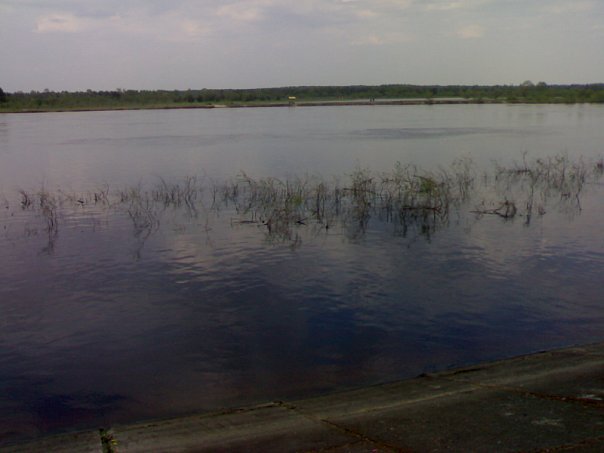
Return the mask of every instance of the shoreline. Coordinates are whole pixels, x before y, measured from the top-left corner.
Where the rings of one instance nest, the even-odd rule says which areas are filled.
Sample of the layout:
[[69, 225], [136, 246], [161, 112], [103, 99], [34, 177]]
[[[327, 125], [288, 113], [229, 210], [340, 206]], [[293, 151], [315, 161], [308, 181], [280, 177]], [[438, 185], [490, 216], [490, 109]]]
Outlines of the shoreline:
[[0, 114], [50, 113], [69, 113], [119, 111], [164, 110], [226, 109], [259, 108], [327, 107], [350, 106], [399, 106], [428, 105], [471, 105], [494, 104], [519, 105], [554, 105], [563, 104], [568, 105], [585, 104], [579, 103], [570, 104], [563, 102], [511, 102], [503, 100], [485, 99], [441, 98], [416, 98], [418, 99], [366, 100], [302, 101], [293, 103], [283, 102], [239, 104], [216, 104], [182, 105], [132, 106], [68, 108], [46, 109], [4, 110], [0, 110]]
[[2, 445], [4, 452], [83, 451], [111, 453], [133, 451], [314, 451], [326, 449], [337, 451], [489, 451], [497, 450], [542, 451], [591, 448], [595, 451], [604, 451], [604, 342], [542, 352], [423, 375], [419, 377], [298, 400], [268, 402], [257, 406], [237, 408], [170, 419], [136, 422], [91, 430], [48, 436]]

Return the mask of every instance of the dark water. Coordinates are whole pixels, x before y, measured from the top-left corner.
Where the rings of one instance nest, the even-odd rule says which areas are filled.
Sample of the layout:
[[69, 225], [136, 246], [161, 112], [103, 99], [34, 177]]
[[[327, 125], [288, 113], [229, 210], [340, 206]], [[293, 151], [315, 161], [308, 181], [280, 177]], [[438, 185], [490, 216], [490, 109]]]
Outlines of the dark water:
[[22, 209], [19, 190], [47, 190], [63, 197], [108, 186], [110, 191], [195, 175], [207, 183], [235, 176], [241, 170], [256, 177], [308, 174], [343, 178], [360, 165], [384, 172], [398, 160], [434, 170], [460, 156], [470, 156], [478, 169], [491, 168], [493, 158], [505, 163], [520, 161], [525, 150], [534, 158], [563, 153], [571, 158], [598, 159], [604, 152], [604, 108], [596, 106], [411, 106], [85, 113], [81, 114], [0, 115], [0, 443], [60, 430], [110, 425], [117, 422], [168, 416], [282, 398], [308, 396], [327, 391], [415, 376], [423, 372], [573, 344], [604, 340], [604, 211], [602, 182], [587, 184], [581, 195], [581, 206], [550, 201], [545, 216], [536, 216], [528, 227], [520, 217], [512, 220], [470, 214], [471, 203], [454, 212], [445, 224], [428, 236], [416, 228], [402, 235], [396, 225], [373, 218], [362, 232], [343, 225], [329, 229], [296, 225], [293, 239], [272, 236], [262, 224], [244, 223], [232, 206], [195, 213], [172, 206], [154, 212], [157, 226], [137, 229], [125, 208], [63, 202], [57, 209], [59, 228], [50, 235], [40, 210]]

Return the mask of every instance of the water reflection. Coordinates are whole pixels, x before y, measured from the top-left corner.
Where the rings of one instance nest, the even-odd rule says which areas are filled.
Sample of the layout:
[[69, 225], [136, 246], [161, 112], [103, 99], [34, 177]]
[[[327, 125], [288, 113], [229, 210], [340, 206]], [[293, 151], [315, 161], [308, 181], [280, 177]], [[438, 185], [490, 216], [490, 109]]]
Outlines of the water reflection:
[[[125, 212], [96, 229], [62, 226], [53, 257], [29, 253], [31, 245], [27, 240], [13, 247], [3, 268], [1, 361], [10, 365], [2, 368], [0, 379], [7, 396], [1, 410], [15, 415], [2, 431], [7, 438], [65, 427], [100, 426], [122, 420], [169, 415], [288, 396], [300, 396], [321, 391], [415, 375], [428, 370], [595, 338], [602, 326], [597, 274], [602, 270], [604, 251], [579, 238], [589, 238], [602, 215], [594, 212], [587, 221], [544, 218], [527, 230], [518, 222], [505, 222], [498, 218], [460, 220], [426, 241], [392, 237], [371, 221], [360, 241], [335, 228], [317, 237], [308, 236], [301, 225], [297, 231], [304, 239], [303, 246], [295, 249], [276, 243], [266, 247], [262, 225], [248, 224], [230, 225], [229, 210], [211, 221], [211, 245], [194, 217], [189, 222], [167, 209], [156, 232], [149, 236], [138, 261], [133, 261], [124, 237], [131, 237], [132, 225]], [[32, 286], [29, 274], [34, 272], [36, 284]]]
[[[0, 177], [0, 192], [10, 192], [25, 184], [42, 181], [50, 188], [68, 185], [74, 190], [93, 189], [90, 185], [106, 183], [115, 188], [157, 175], [167, 178], [177, 178], [187, 174], [206, 174], [222, 180], [243, 169], [254, 177], [271, 176], [280, 178], [304, 172], [326, 176], [352, 172], [357, 165], [367, 166], [376, 171], [386, 171], [395, 161], [412, 162], [429, 170], [469, 152], [480, 165], [489, 165], [493, 159], [508, 161], [527, 149], [537, 157], [568, 151], [571, 155], [598, 156], [604, 136], [600, 125], [604, 119], [604, 107], [596, 105], [579, 107], [568, 106], [484, 105], [480, 106], [396, 106], [380, 108], [339, 108], [335, 107], [292, 109], [285, 116], [277, 109], [110, 112], [98, 112], [19, 115], [1, 115], [9, 125], [10, 140], [1, 152], [12, 158], [3, 160]], [[393, 131], [387, 139], [378, 131]], [[379, 132], [370, 136], [362, 136], [369, 130]], [[456, 135], [456, 130], [473, 132]], [[437, 131], [436, 136], [420, 132]], [[398, 139], [397, 131], [404, 131]]]
[[[95, 128], [82, 119], [87, 128], [74, 150], [53, 157], [58, 164], [82, 146], [79, 165], [65, 171], [58, 184], [4, 186], [0, 219], [0, 442], [63, 429], [97, 428], [122, 421], [167, 416], [289, 397], [300, 397], [332, 390], [414, 376], [427, 371], [577, 343], [602, 340], [601, 277], [604, 266], [604, 245], [601, 241], [603, 187], [593, 174], [579, 186], [582, 167], [565, 166], [564, 184], [542, 175], [559, 164], [540, 148], [524, 162], [521, 153], [503, 157], [503, 167], [449, 168], [447, 150], [431, 158], [444, 168], [401, 167], [393, 173], [394, 158], [378, 169], [356, 163], [335, 173], [323, 168], [325, 177], [303, 176], [286, 178], [276, 173], [270, 178], [249, 175], [224, 178], [201, 171], [169, 173], [196, 161], [193, 156], [158, 173], [138, 185], [137, 171], [123, 184], [90, 177], [88, 167], [116, 155], [90, 157], [95, 145], [86, 150], [86, 135]], [[120, 128], [108, 113], [91, 117], [111, 125], [99, 138], [146, 135], [127, 128], [168, 128], [156, 112]], [[359, 117], [352, 130], [365, 130], [357, 123], [367, 116], [353, 109], [337, 121], [337, 137], [343, 137], [349, 119]], [[420, 111], [445, 124], [408, 127], [461, 128], [458, 117], [439, 120], [440, 111]], [[505, 200], [516, 203], [516, 217], [488, 213]], [[253, 118], [267, 128], [275, 115], [261, 111]], [[291, 113], [316, 132], [318, 119]], [[183, 156], [170, 154], [145, 165], [152, 167]], [[402, 127], [390, 110], [384, 129]], [[231, 113], [230, 124], [247, 125], [241, 113]], [[545, 123], [565, 113], [556, 107], [548, 113]], [[19, 187], [34, 198], [26, 207]], [[83, 185], [69, 178], [75, 173], [87, 179]], [[467, 134], [450, 139], [460, 140], [484, 134]], [[586, 156], [584, 166], [598, 163]], [[181, 176], [198, 173], [198, 180]], [[266, 161], [255, 168], [271, 168]], [[55, 140], [70, 140], [57, 133]]]
[[9, 129], [8, 124], [7, 122], [0, 119], [0, 143], [4, 144], [8, 143], [8, 135]]
[[452, 137], [476, 134], [492, 134], [517, 133], [521, 132], [526, 133], [531, 133], [528, 131], [510, 131], [509, 129], [493, 128], [464, 128], [458, 127], [454, 128], [450, 127], [444, 128], [429, 128], [424, 127], [420, 128], [408, 128], [386, 129], [369, 129], [357, 132], [358, 136], [386, 139], [424, 139], [435, 138]]

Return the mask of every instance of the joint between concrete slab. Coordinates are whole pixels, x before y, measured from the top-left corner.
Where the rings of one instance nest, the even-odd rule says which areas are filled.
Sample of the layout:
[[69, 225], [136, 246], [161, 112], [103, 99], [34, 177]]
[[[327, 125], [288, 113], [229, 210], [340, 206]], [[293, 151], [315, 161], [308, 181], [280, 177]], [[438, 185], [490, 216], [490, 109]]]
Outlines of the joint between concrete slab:
[[517, 393], [542, 399], [554, 401], [557, 401], [574, 404], [579, 404], [585, 406], [599, 408], [604, 409], [604, 401], [600, 401], [592, 400], [585, 398], [576, 397], [570, 396], [563, 396], [540, 393], [536, 392], [532, 392], [520, 389], [513, 389], [510, 391], [514, 391]]
[[333, 429], [335, 429], [345, 434], [351, 435], [356, 437], [362, 441], [369, 442], [381, 448], [399, 452], [402, 453], [410, 453], [413, 451], [411, 449], [407, 449], [403, 447], [390, 445], [382, 441], [371, 438], [356, 431], [352, 429], [341, 426], [335, 423], [328, 420], [320, 420], [323, 424]]
[[566, 444], [539, 450], [535, 453], [554, 453], [564, 451], [572, 451], [576, 449], [581, 449], [585, 447], [589, 447], [596, 446], [604, 442], [604, 436], [600, 436], [598, 437], [585, 439], [579, 442], [571, 444]]
[[[372, 442], [368, 442], [360, 440], [348, 443], [318, 450], [312, 450], [312, 453], [324, 453], [335, 452], [340, 453], [343, 451], [361, 451], [362, 448], [364, 452], [365, 451], [369, 451], [365, 448], [369, 445], [373, 447], [371, 451], [377, 451], [376, 448], [387, 451], [400, 452], [400, 449], [392, 450], [389, 448], [378, 445]], [[355, 447], [360, 446], [360, 449]], [[311, 453], [310, 451], [305, 453]]]
[[537, 398], [551, 401], [555, 401], [574, 404], [578, 404], [589, 407], [604, 409], [604, 401], [594, 400], [579, 397], [555, 395], [545, 393], [530, 391], [522, 388], [510, 386], [503, 386], [495, 384], [479, 383], [473, 383], [478, 388], [483, 388], [485, 389], [502, 391], [516, 394], [524, 396]]
[[299, 411], [295, 405], [284, 402], [281, 402], [281, 406], [292, 412], [309, 420], [315, 423], [319, 423], [331, 429], [337, 430], [342, 433], [356, 437], [360, 441], [372, 443], [380, 448], [400, 452], [402, 453], [411, 452], [411, 450], [406, 450], [399, 447], [393, 446], [378, 440], [371, 438], [356, 431], [339, 425], [327, 419], [312, 416], [312, 415]]

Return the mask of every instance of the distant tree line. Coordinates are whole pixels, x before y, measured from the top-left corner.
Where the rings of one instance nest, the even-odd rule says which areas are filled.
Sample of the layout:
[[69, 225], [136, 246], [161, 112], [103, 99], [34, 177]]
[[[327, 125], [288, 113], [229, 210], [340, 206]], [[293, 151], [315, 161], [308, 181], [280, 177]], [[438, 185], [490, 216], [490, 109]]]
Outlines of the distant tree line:
[[419, 98], [460, 98], [494, 102], [565, 103], [604, 102], [604, 84], [549, 85], [543, 82], [535, 83], [527, 81], [519, 85], [470, 86], [458, 85], [403, 85], [399, 84], [372, 86], [361, 85], [349, 86], [306, 86], [246, 89], [148, 90], [129, 90], [95, 91], [91, 90], [75, 92], [62, 91], [56, 92], [47, 90], [41, 91], [6, 93], [0, 88], [0, 110], [9, 111], [33, 110], [128, 108], [147, 108], [171, 106], [194, 106], [206, 104], [286, 103], [289, 96], [295, 96], [298, 101], [327, 100], [339, 100]]

